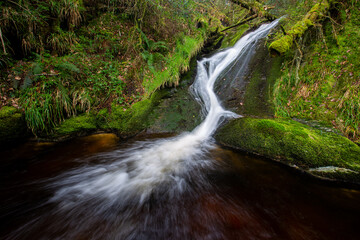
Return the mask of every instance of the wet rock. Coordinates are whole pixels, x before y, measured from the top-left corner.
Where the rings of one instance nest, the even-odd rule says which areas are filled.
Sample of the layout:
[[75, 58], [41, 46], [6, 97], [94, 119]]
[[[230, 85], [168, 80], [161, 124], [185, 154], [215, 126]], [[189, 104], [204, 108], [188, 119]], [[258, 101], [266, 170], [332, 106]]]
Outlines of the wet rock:
[[226, 108], [242, 115], [267, 117], [273, 115], [272, 105], [270, 100], [271, 96], [271, 89], [276, 78], [280, 77], [280, 68], [283, 61], [281, 57], [271, 58], [267, 49], [265, 46], [265, 40], [259, 40], [261, 41], [250, 43], [253, 45], [250, 50], [242, 53], [238, 60], [233, 63], [225, 73], [220, 76], [215, 85], [215, 91], [225, 108]]

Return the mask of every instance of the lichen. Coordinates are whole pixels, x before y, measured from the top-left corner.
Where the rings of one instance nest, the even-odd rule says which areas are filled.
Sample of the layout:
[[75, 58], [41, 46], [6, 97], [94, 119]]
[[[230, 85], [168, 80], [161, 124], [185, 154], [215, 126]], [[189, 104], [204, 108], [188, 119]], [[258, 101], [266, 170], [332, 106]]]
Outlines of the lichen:
[[[360, 172], [360, 147], [346, 138], [332, 132], [325, 132], [308, 126], [292, 120], [282, 119], [265, 119], [244, 118], [234, 120], [219, 130], [216, 136], [217, 141], [222, 144], [231, 147], [264, 156], [287, 163], [291, 165], [295, 165], [305, 170], [321, 167], [332, 166], [349, 169], [356, 172]], [[360, 176], [358, 180], [360, 183]]]

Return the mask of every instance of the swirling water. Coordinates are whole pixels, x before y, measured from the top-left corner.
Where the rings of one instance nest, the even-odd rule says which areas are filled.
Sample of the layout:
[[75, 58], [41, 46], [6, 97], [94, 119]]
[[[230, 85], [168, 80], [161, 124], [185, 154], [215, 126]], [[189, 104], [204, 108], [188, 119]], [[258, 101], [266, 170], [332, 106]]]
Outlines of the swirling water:
[[[194, 96], [202, 106], [204, 121], [191, 132], [172, 137], [139, 141], [110, 150], [87, 156], [80, 156], [74, 159], [75, 166], [66, 171], [33, 183], [41, 186], [44, 196], [41, 201], [22, 213], [31, 215], [6, 234], [6, 239], [240, 239], [287, 239], [288, 233], [283, 230], [278, 230], [265, 220], [269, 218], [279, 222], [277, 214], [269, 212], [263, 220], [256, 213], [258, 206], [251, 206], [250, 202], [240, 201], [226, 190], [217, 188], [222, 185], [217, 172], [225, 166], [218, 158], [228, 158], [231, 154], [224, 150], [220, 150], [215, 144], [212, 135], [223, 119], [239, 116], [223, 108], [213, 91], [214, 84], [222, 72], [226, 71], [242, 52], [254, 47], [253, 43], [266, 36], [277, 23], [275, 22], [261, 26], [238, 41], [235, 46], [198, 61], [197, 75], [191, 90]], [[317, 236], [312, 228], [302, 224], [294, 228], [294, 236]]]

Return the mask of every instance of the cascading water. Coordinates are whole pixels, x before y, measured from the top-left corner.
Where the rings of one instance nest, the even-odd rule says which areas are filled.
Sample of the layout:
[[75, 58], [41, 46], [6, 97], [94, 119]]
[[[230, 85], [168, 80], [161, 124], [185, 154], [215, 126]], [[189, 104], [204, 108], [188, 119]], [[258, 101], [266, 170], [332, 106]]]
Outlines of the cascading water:
[[[275, 21], [269, 24], [265, 24], [245, 36], [233, 47], [215, 54], [198, 62], [197, 75], [194, 83], [191, 89], [196, 99], [203, 107], [204, 121], [190, 133], [184, 133], [176, 137], [151, 141], [136, 142], [128, 148], [102, 154], [79, 160], [87, 164], [54, 178], [47, 188], [55, 194], [44, 204], [53, 206], [51, 211], [45, 213], [14, 233], [10, 238], [23, 238], [24, 232], [33, 234], [40, 229], [44, 229], [38, 235], [40, 240], [43, 235], [61, 239], [74, 239], [84, 237], [92, 239], [147, 239], [152, 237], [166, 239], [170, 236], [174, 238], [188, 237], [188, 233], [192, 229], [182, 229], [175, 233], [162, 232], [162, 235], [150, 234], [142, 235], [148, 225], [153, 226], [152, 222], [156, 215], [153, 209], [153, 201], [160, 202], [171, 201], [175, 204], [182, 205], [181, 194], [192, 194], [196, 197], [196, 191], [208, 188], [203, 172], [212, 168], [216, 162], [209, 157], [209, 153], [215, 146], [212, 136], [222, 119], [239, 116], [222, 108], [213, 90], [214, 84], [220, 74], [230, 66], [243, 51], [248, 51], [253, 45], [249, 44], [266, 36], [277, 23]], [[141, 222], [134, 220], [136, 216], [140, 216], [143, 211], [152, 212], [152, 218], [147, 217]], [[177, 220], [170, 217], [164, 217], [163, 228], [176, 223]], [[176, 208], [169, 207], [169, 211], [179, 211], [174, 216], [181, 216], [188, 213], [182, 212], [181, 207], [186, 208], [186, 205]], [[46, 225], [48, 218], [58, 222], [56, 229]], [[99, 162], [95, 165], [90, 164], [94, 159]], [[212, 239], [218, 239], [222, 236], [208, 237]], [[91, 230], [91, 235], [85, 234]], [[101, 225], [101, 230], [96, 230]], [[164, 207], [169, 206], [164, 203]]]

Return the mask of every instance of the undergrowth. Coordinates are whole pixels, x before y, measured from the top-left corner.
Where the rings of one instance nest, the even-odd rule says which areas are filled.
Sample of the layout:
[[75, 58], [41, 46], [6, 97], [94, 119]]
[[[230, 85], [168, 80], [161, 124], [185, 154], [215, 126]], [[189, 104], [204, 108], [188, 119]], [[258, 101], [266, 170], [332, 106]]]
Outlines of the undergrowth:
[[96, 111], [106, 108], [110, 111], [115, 105], [123, 109], [127, 109], [140, 100], [150, 97], [153, 92], [165, 85], [177, 85], [180, 73], [188, 70], [190, 58], [200, 50], [209, 32], [214, 31], [224, 22], [229, 22], [225, 13], [231, 12], [231, 6], [222, 1], [192, 0], [187, 1], [135, 0], [106, 1], [80, 0], [41, 1], [33, 0], [14, 0], [1, 2], [0, 28], [4, 42], [0, 57], [1, 78], [0, 85], [0, 107], [8, 105], [23, 109], [28, 126], [35, 134], [48, 133], [57, 125], [65, 119], [83, 112]]
[[[305, 119], [322, 121], [327, 124], [331, 124], [342, 132], [346, 136], [354, 141], [359, 141], [360, 137], [360, 71], [360, 61], [359, 56], [360, 48], [357, 43], [360, 36], [360, 1], [354, 1], [351, 3], [336, 5], [337, 11], [333, 11], [331, 15], [328, 16], [323, 24], [316, 27], [312, 32], [307, 34], [307, 39], [302, 39], [311, 43], [310, 48], [304, 52], [298, 49], [294, 59], [289, 60], [283, 71], [283, 76], [277, 81], [274, 92], [274, 101], [276, 109], [276, 115], [283, 117], [293, 117]], [[300, 40], [298, 46], [302, 45]]]

